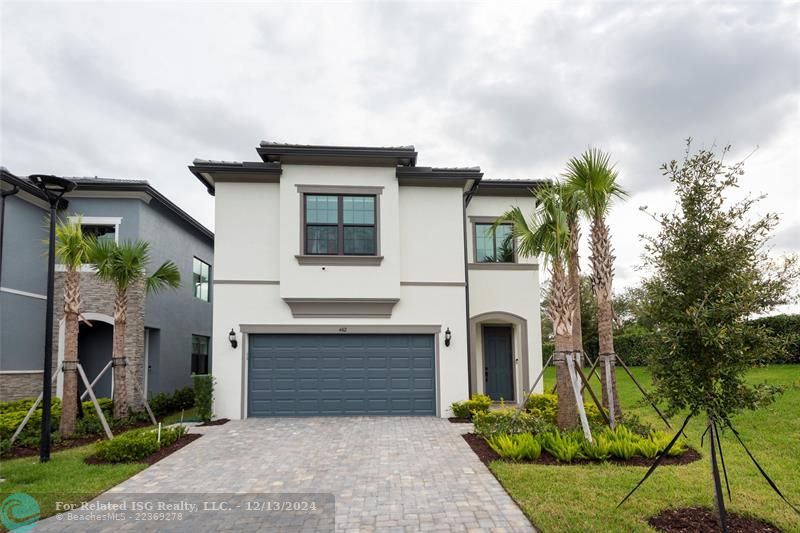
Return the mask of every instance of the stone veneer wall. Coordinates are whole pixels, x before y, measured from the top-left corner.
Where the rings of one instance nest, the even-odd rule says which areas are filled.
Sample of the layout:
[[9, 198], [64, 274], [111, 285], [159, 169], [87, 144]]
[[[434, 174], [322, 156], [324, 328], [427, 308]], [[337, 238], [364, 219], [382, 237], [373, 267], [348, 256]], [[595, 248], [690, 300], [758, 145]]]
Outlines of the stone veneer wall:
[[12, 401], [18, 399], [34, 397], [38, 395], [42, 388], [43, 371], [32, 371], [9, 374], [7, 373], [0, 375], [0, 402]]
[[[125, 352], [127, 363], [127, 380], [128, 400], [130, 407], [143, 407], [142, 397], [139, 391], [143, 389], [145, 357], [144, 334], [144, 309], [145, 283], [141, 281], [129, 290], [125, 342]], [[115, 290], [112, 284], [99, 280], [93, 272], [81, 272], [81, 312], [105, 314], [113, 321]], [[63, 288], [65, 273], [57, 271], [55, 278], [53, 370], [55, 373], [57, 367], [59, 332], [59, 324], [63, 317]], [[134, 383], [138, 383], [139, 389], [134, 389]], [[91, 381], [96, 376], [86, 376]]]

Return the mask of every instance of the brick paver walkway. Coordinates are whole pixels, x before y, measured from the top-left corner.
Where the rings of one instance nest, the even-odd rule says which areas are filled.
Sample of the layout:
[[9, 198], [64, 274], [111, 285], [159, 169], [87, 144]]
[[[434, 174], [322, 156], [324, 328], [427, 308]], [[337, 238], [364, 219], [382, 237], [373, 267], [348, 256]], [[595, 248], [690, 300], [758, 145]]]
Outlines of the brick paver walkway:
[[[336, 531], [534, 531], [530, 523], [494, 477], [478, 459], [460, 435], [471, 427], [432, 417], [348, 417], [344, 418], [270, 418], [233, 421], [221, 426], [197, 429], [206, 434], [193, 443], [112, 489], [113, 493], [332, 493], [335, 498]], [[257, 521], [237, 522], [238, 527], [223, 513], [205, 515], [201, 525], [191, 525], [191, 531], [243, 530], [276, 530], [275, 525], [261, 527]], [[144, 523], [123, 525], [93, 524], [92, 530], [141, 530]], [[288, 530], [310, 530], [331, 529], [316, 522], [308, 522], [301, 526], [280, 528]], [[181, 530], [180, 524], [172, 523], [169, 530]], [[67, 526], [49, 519], [47, 525]]]

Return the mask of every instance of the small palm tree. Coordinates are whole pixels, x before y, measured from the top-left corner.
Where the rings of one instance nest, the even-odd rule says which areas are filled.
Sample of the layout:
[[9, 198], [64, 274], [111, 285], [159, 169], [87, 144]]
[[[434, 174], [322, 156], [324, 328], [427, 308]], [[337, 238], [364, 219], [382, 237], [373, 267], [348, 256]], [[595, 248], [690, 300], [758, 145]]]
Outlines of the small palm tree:
[[64, 341], [64, 368], [62, 410], [59, 432], [63, 438], [74, 434], [77, 415], [78, 393], [78, 376], [77, 372], [79, 319], [81, 314], [80, 269], [89, 259], [90, 242], [83, 233], [81, 224], [79, 220], [57, 224], [55, 250], [57, 258], [66, 269], [63, 294], [65, 334]]
[[97, 270], [97, 276], [101, 279], [111, 282], [115, 289], [113, 346], [112, 357], [114, 391], [113, 396], [113, 414], [115, 418], [122, 418], [128, 414], [128, 405], [125, 358], [124, 350], [125, 334], [128, 306], [128, 291], [140, 281], [144, 281], [147, 294], [154, 293], [166, 288], [178, 288], [180, 284], [180, 275], [177, 266], [171, 261], [164, 262], [155, 272], [148, 276], [145, 270], [150, 261], [149, 244], [144, 241], [126, 242], [119, 244], [113, 241], [92, 239], [90, 253], [91, 259]]
[[577, 423], [577, 406], [570, 375], [565, 358], [573, 353], [573, 323], [575, 311], [575, 297], [567, 275], [567, 268], [570, 238], [568, 214], [565, 210], [563, 185], [557, 183], [552, 185], [539, 188], [535, 193], [537, 204], [536, 209], [528, 219], [519, 207], [514, 207], [505, 213], [495, 222], [495, 226], [510, 223], [518, 254], [524, 257], [535, 257], [542, 256], [551, 276], [547, 311], [552, 321], [555, 340], [557, 388], [558, 392], [558, 406], [557, 423], [560, 428], [567, 429], [574, 427]]
[[613, 319], [614, 315], [612, 302], [613, 266], [614, 258], [609, 229], [606, 219], [614, 198], [625, 198], [628, 194], [617, 183], [618, 173], [610, 162], [610, 155], [597, 149], [590, 149], [579, 156], [570, 160], [564, 175], [567, 188], [576, 198], [581, 210], [591, 222], [590, 242], [592, 274], [591, 279], [598, 306], [598, 325], [599, 353], [605, 366], [600, 372], [602, 387], [602, 402], [605, 407], [609, 407], [607, 373], [610, 377], [613, 397], [613, 410], [615, 417], [621, 415], [615, 375], [613, 365], [616, 358], [613, 340]]

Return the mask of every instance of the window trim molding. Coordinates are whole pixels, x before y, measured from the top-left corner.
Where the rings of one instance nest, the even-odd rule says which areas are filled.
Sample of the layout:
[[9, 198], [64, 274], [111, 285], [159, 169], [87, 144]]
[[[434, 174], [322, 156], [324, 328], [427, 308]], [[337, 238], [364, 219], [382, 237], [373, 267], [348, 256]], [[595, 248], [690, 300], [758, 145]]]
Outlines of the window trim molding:
[[[299, 241], [298, 252], [295, 257], [300, 265], [324, 265], [328, 264], [370, 266], [380, 265], [383, 259], [381, 252], [381, 222], [380, 199], [385, 187], [355, 186], [345, 185], [339, 186], [300, 184], [296, 184], [299, 200]], [[376, 246], [375, 255], [333, 255], [307, 254], [305, 246], [306, 216], [306, 205], [305, 198], [306, 194], [374, 196], [375, 200], [375, 231], [376, 235], [375, 242]]]
[[[192, 297], [196, 300], [207, 303], [211, 303], [212, 299], [213, 283], [212, 264], [194, 255], [193, 254], [192, 275], [192, 286], [193, 292]], [[194, 283], [193, 279], [194, 273], [194, 259], [204, 264], [208, 267], [208, 299], [206, 300], [196, 296], [194, 292]]]
[[115, 227], [115, 243], [119, 244], [119, 227], [123, 219], [122, 217], [111, 217], [89, 216], [73, 215], [68, 217], [68, 220], [73, 223], [80, 222], [81, 226], [86, 225], [113, 226]]
[[[501, 217], [499, 215], [495, 217], [489, 216], [470, 216], [469, 218], [472, 229], [472, 261], [471, 265], [478, 264], [501, 264], [505, 265], [520, 264], [517, 252], [516, 245], [513, 248], [513, 262], [502, 262], [494, 261], [490, 262], [486, 261], [479, 261], [477, 253], [477, 224], [492, 224], [498, 220]], [[496, 247], [496, 239], [495, 241], [495, 249]], [[511, 225], [509, 222], [507, 225]]]

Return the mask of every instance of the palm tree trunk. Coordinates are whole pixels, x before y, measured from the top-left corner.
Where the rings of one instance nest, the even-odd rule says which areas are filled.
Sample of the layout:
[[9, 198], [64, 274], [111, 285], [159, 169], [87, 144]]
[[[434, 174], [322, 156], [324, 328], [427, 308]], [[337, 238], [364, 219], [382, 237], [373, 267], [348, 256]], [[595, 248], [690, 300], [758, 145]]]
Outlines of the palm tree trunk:
[[74, 434], [77, 416], [78, 386], [77, 364], [78, 360], [78, 341], [80, 302], [80, 273], [75, 271], [70, 271], [65, 274], [64, 297], [64, 309], [65, 333], [63, 350], [64, 354], [63, 367], [64, 371], [61, 418], [60, 417], [59, 433], [61, 437], [67, 437]]
[[125, 418], [128, 414], [127, 377], [127, 373], [125, 353], [125, 333], [128, 299], [126, 290], [119, 290], [115, 301], [114, 314], [114, 322], [112, 364], [114, 389], [113, 396], [113, 412], [114, 418]]
[[578, 217], [575, 216], [570, 219], [569, 226], [570, 237], [569, 246], [568, 272], [569, 283], [573, 291], [574, 305], [575, 310], [572, 323], [572, 337], [573, 349], [577, 355], [576, 364], [582, 366], [583, 358], [582, 328], [581, 309], [581, 297], [579, 255], [579, 249], [580, 227]]
[[565, 274], [563, 266], [559, 261], [555, 260], [551, 272], [551, 284], [550, 307], [548, 311], [552, 318], [555, 337], [555, 348], [554, 361], [556, 368], [556, 379], [558, 399], [557, 426], [561, 429], [571, 429], [577, 425], [577, 408], [570, 375], [567, 364], [567, 357], [572, 357], [573, 351], [572, 323], [574, 312], [574, 300], [571, 287]]
[[613, 257], [610, 241], [609, 230], [603, 218], [596, 218], [593, 222], [591, 230], [591, 239], [593, 279], [592, 279], [598, 307], [598, 328], [599, 354], [601, 358], [599, 371], [602, 385], [602, 402], [604, 407], [609, 408], [608, 391], [609, 387], [606, 366], [610, 377], [610, 387], [614, 400], [613, 405], [615, 418], [621, 417], [621, 412], [617, 390], [615, 367], [616, 358], [613, 339], [613, 307], [612, 303]]

